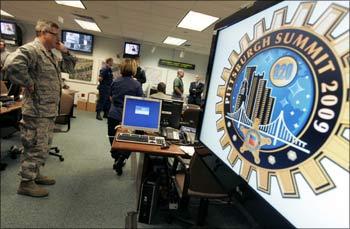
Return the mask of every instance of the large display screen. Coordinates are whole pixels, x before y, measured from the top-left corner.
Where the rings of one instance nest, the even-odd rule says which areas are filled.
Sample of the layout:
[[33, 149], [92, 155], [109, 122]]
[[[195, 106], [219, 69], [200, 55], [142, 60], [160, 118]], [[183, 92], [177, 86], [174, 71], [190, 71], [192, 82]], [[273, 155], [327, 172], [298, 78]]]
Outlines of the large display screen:
[[140, 44], [136, 43], [126, 42], [124, 44], [124, 52], [123, 57], [126, 58], [130, 58], [139, 57], [140, 53]]
[[10, 35], [11, 35], [15, 36], [16, 34], [16, 27], [15, 23], [14, 23], [3, 21], [0, 22], [1, 30], [1, 34]]
[[83, 52], [92, 53], [93, 47], [93, 35], [89, 34], [82, 33], [70, 31], [62, 30], [62, 41], [67, 48], [71, 50]]
[[227, 26], [217, 27], [212, 49], [207, 96], [200, 136], [200, 140], [229, 167], [247, 181], [250, 186], [289, 221], [296, 227], [329, 228], [349, 228], [349, 75], [349, 1], [285, 1], [272, 6], [233, 24], [228, 21]]

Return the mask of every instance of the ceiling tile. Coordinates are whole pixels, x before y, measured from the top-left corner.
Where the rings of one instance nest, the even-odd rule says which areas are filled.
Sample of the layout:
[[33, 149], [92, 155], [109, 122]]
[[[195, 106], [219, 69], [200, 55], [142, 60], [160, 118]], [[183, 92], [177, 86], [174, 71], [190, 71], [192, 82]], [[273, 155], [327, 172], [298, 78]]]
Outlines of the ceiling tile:
[[[100, 36], [115, 37], [123, 37], [141, 41], [141, 40], [164, 47], [173, 47], [162, 44], [166, 36], [170, 35], [186, 39], [191, 46], [187, 47], [182, 46], [177, 48], [204, 54], [209, 54], [212, 35], [214, 25], [201, 32], [178, 28], [176, 26], [189, 10], [192, 10], [218, 17], [222, 19], [230, 15], [239, 9], [240, 6], [246, 4], [246, 1], [89, 1], [83, 0], [86, 10], [59, 5], [52, 1], [1, 1], [1, 8], [16, 16], [13, 20], [19, 20], [34, 24], [39, 18], [45, 18], [56, 21], [58, 16], [64, 17], [64, 24], [60, 27], [67, 29], [89, 33]], [[79, 14], [93, 17], [102, 30], [101, 33], [84, 30], [74, 22], [74, 16], [71, 14]]]

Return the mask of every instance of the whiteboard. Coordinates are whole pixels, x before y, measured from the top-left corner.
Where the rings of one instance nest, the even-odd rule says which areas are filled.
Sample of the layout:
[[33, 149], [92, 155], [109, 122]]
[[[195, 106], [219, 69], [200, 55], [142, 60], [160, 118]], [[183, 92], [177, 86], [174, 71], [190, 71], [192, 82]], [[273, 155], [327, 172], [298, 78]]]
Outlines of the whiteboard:
[[151, 67], [147, 66], [149, 67], [144, 67], [144, 69], [146, 76], [146, 82], [153, 86], [154, 84], [157, 85], [158, 83], [163, 81], [164, 82], [166, 80], [163, 80], [162, 75], [162, 69], [158, 68]]

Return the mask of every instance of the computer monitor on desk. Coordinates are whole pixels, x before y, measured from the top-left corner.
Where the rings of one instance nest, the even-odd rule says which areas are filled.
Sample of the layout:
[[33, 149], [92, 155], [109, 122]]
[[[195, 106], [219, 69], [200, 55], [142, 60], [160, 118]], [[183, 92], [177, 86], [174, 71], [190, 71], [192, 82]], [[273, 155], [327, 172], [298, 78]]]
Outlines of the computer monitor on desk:
[[171, 127], [179, 130], [181, 117], [182, 112], [183, 102], [178, 100], [168, 100], [164, 99], [162, 103], [161, 122], [161, 126], [164, 127]]
[[123, 126], [130, 129], [154, 132], [159, 132], [160, 117], [162, 105], [162, 101], [161, 100], [146, 98], [130, 96], [125, 96], [122, 123]]

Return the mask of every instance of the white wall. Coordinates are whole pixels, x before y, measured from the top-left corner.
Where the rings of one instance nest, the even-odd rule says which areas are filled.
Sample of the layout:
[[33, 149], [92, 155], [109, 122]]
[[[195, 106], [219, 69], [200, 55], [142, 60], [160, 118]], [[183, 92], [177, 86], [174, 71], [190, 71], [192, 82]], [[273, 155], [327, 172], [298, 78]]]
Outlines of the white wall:
[[[149, 67], [153, 69], [157, 69], [161, 74], [161, 80], [167, 84], [167, 94], [172, 94], [172, 83], [176, 75], [177, 68], [163, 67], [159, 67], [158, 64], [159, 59], [165, 59], [188, 63], [195, 64], [195, 70], [185, 70], [185, 76], [183, 77], [185, 94], [188, 94], [189, 85], [194, 79], [194, 75], [199, 74], [204, 82], [209, 56], [205, 55], [185, 52], [184, 58], [179, 58], [180, 51], [172, 48], [157, 47], [154, 53], [150, 52], [154, 46], [140, 42], [141, 44], [141, 67], [145, 68]], [[72, 52], [75, 56], [89, 59], [93, 59], [93, 70], [92, 83], [66, 82], [70, 87], [70, 89], [79, 91], [80, 93], [97, 92], [97, 78], [100, 66], [102, 61], [109, 57], [113, 57], [116, 62], [117, 60], [117, 53], [122, 57], [124, 43], [125, 39], [121, 38], [112, 38], [114, 39], [98, 36], [94, 36], [94, 43], [93, 54], [84, 54], [77, 52]], [[18, 23], [22, 30], [23, 36], [23, 44], [33, 40], [35, 36], [34, 29], [34, 25], [22, 22], [18, 22]], [[143, 84], [143, 89], [146, 91], [150, 85], [150, 83]], [[152, 75], [147, 75], [147, 81], [152, 82]], [[63, 78], [67, 78], [64, 74]]]

